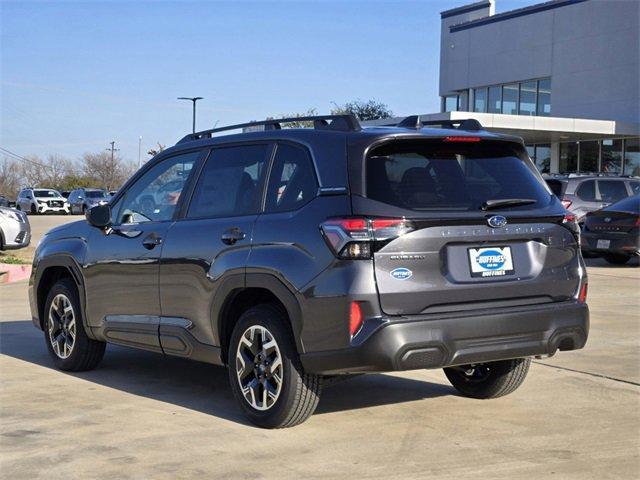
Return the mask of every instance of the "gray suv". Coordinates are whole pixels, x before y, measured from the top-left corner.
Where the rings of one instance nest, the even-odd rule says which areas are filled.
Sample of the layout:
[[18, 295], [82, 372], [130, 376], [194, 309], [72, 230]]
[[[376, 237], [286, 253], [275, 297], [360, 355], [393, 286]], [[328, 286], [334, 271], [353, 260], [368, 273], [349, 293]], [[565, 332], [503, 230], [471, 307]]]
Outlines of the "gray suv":
[[[577, 224], [542, 180], [519, 138], [485, 132], [475, 119], [424, 125], [415, 115], [394, 126], [362, 128], [353, 115], [270, 120], [226, 127], [190, 134], [143, 166], [109, 202], [87, 211], [87, 220], [56, 227], [47, 234], [36, 251], [29, 292], [33, 323], [43, 331], [47, 348], [59, 369], [74, 371], [93, 369], [100, 363], [107, 342], [228, 367], [231, 388], [241, 408], [252, 422], [266, 428], [289, 427], [305, 421], [316, 409], [324, 380], [360, 373], [442, 368], [455, 389], [471, 398], [493, 398], [513, 392], [524, 380], [532, 358], [584, 347], [589, 330], [586, 269], [579, 250]], [[306, 121], [314, 128], [282, 128], [294, 121]]]
[[78, 188], [70, 192], [68, 199], [71, 214], [84, 214], [86, 210], [103, 202], [108, 202], [110, 198], [105, 190], [86, 188]]
[[561, 199], [564, 206], [577, 217], [578, 222], [582, 224], [587, 214], [601, 209], [630, 196], [640, 194], [640, 178], [636, 177], [605, 174], [571, 174], [567, 175], [557, 175], [545, 179], [552, 191]]

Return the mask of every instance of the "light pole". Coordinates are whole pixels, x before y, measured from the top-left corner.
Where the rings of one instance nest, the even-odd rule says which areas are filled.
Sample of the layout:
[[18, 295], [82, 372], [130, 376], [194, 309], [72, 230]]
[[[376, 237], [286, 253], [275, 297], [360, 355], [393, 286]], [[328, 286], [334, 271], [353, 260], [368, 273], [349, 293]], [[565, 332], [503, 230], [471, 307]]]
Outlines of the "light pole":
[[139, 142], [138, 159], [138, 170], [141, 166], [141, 145], [143, 137], [141, 136], [139, 136]]
[[193, 121], [192, 130], [194, 134], [196, 130], [196, 102], [199, 100], [203, 99], [203, 97], [178, 97], [179, 100], [188, 100], [193, 102]]

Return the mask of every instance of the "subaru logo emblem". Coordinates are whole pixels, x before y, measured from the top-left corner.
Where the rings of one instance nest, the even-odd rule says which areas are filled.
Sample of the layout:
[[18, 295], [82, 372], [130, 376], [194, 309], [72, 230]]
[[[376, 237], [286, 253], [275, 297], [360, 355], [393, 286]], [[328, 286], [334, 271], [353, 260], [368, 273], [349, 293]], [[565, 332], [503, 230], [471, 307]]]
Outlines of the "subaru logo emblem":
[[611, 217], [605, 217], [604, 220], [605, 223], [610, 223], [612, 219]]
[[500, 228], [506, 226], [507, 222], [507, 220], [504, 216], [496, 215], [491, 217], [487, 220], [489, 226], [493, 228]]

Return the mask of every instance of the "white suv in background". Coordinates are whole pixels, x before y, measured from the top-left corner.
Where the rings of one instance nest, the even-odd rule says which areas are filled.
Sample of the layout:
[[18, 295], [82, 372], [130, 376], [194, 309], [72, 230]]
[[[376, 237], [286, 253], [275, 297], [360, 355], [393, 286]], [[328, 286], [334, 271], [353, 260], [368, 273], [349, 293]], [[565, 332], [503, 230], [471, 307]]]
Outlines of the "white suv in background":
[[70, 210], [68, 201], [56, 190], [45, 188], [24, 188], [19, 193], [16, 202], [16, 208], [31, 214], [39, 214], [53, 212], [58, 213], [69, 214]]

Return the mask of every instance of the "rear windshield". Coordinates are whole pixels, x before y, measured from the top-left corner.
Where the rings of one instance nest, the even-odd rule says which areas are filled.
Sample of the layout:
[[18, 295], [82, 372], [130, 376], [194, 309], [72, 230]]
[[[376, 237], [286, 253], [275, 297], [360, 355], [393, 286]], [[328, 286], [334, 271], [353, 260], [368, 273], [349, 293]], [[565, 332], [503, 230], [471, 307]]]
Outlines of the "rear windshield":
[[490, 200], [525, 199], [532, 201], [524, 205], [502, 205], [499, 210], [539, 208], [551, 204], [552, 196], [533, 165], [518, 157], [519, 152], [512, 146], [489, 141], [473, 143], [456, 143], [439, 140], [424, 142], [396, 142], [373, 149], [367, 158], [366, 182], [368, 198], [398, 207], [417, 211], [440, 210], [472, 211], [481, 209], [484, 203]]
[[633, 213], [640, 215], [640, 195], [634, 195], [609, 206], [603, 210], [626, 212]]
[[86, 191], [86, 197], [89, 198], [104, 198], [105, 196], [105, 192], [101, 191]]

